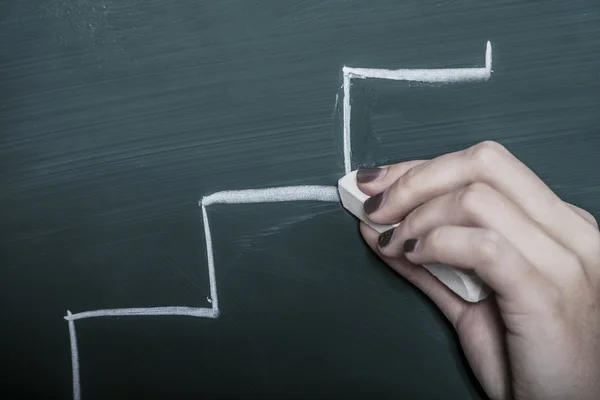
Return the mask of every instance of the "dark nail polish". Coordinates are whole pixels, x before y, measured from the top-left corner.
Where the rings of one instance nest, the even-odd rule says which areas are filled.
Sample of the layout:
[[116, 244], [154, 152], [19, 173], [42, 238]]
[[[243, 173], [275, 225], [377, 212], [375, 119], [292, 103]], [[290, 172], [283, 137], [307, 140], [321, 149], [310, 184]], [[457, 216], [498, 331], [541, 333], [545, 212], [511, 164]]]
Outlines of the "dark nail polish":
[[369, 168], [367, 169], [360, 169], [357, 171], [356, 178], [358, 183], [368, 183], [376, 180], [382, 176], [384, 172], [384, 170], [380, 168]]
[[382, 248], [386, 246], [391, 240], [393, 236], [395, 229], [396, 228], [393, 228], [386, 231], [381, 234], [380, 235], [378, 239], [379, 246]]
[[417, 239], [409, 239], [404, 242], [403, 249], [406, 253], [414, 251], [417, 245], [418, 241]]
[[377, 210], [381, 204], [383, 199], [383, 192], [378, 194], [367, 199], [364, 204], [364, 210], [366, 214], [370, 214]]

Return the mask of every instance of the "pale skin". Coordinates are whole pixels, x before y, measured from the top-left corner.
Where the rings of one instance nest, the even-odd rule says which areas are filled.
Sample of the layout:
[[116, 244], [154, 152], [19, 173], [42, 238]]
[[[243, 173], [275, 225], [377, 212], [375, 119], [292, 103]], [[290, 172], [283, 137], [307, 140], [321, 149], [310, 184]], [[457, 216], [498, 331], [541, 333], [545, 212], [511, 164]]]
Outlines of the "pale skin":
[[[368, 245], [390, 266], [427, 295], [439, 308], [455, 329], [471, 369], [490, 399], [600, 399], [600, 234], [596, 220], [586, 211], [563, 201], [534, 173], [499, 143], [483, 142], [470, 148], [428, 160], [411, 161], [358, 172], [359, 188], [371, 198], [364, 204], [371, 221], [384, 224], [401, 223], [390, 235], [382, 235], [361, 222], [361, 232]], [[452, 292], [420, 265], [439, 262], [474, 271], [493, 291], [493, 295], [478, 303], [468, 303]]]

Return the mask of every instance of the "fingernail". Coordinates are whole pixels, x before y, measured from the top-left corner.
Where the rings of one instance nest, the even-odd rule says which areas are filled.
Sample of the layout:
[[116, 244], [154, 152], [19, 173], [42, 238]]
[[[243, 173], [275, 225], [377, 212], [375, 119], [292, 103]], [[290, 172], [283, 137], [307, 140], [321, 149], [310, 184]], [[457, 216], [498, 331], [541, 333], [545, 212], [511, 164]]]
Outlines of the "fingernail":
[[417, 239], [409, 239], [405, 241], [403, 247], [404, 252], [406, 253], [414, 251], [417, 245], [418, 241]]
[[356, 178], [358, 183], [368, 183], [376, 180], [382, 177], [386, 170], [382, 168], [369, 168], [365, 169], [360, 169], [357, 171]]
[[380, 235], [378, 239], [379, 246], [382, 248], [386, 246], [391, 240], [395, 231], [395, 227], [386, 231], [381, 234]]
[[366, 214], [370, 214], [377, 210], [381, 204], [383, 199], [383, 192], [380, 193], [367, 199], [364, 203], [364, 210]]

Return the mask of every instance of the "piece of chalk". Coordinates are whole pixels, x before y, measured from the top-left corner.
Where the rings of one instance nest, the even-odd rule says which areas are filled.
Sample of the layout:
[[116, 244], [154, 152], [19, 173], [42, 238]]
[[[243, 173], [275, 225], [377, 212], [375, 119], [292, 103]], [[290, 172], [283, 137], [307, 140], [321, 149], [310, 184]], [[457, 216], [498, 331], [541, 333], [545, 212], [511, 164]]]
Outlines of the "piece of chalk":
[[[476, 275], [449, 265], [438, 263], [423, 265], [427, 270], [450, 289], [465, 300], [471, 302], [477, 302], [486, 298], [489, 294], [489, 289]], [[382, 233], [400, 224], [386, 225], [378, 224], [370, 221], [364, 210], [364, 203], [369, 197], [358, 188], [356, 177], [357, 171], [353, 171], [339, 179], [338, 184], [338, 190], [343, 207], [349, 211], [355, 216], [370, 226], [378, 232]]]

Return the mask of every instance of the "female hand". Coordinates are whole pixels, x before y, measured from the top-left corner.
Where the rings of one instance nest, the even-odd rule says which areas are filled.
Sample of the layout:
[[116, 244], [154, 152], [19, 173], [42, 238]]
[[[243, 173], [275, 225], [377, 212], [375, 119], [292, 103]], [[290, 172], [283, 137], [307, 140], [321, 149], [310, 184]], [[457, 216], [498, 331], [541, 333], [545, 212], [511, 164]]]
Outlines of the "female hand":
[[[365, 211], [373, 222], [385, 224], [401, 223], [394, 231], [380, 235], [362, 222], [361, 233], [368, 244], [384, 261], [431, 298], [453, 325], [472, 370], [491, 399], [600, 399], [600, 235], [596, 221], [589, 213], [562, 201], [530, 170], [501, 145], [493, 142], [483, 142], [468, 149], [425, 161], [414, 161], [358, 172], [359, 188], [370, 197], [365, 203]], [[456, 295], [420, 265], [439, 262], [474, 271], [495, 293], [480, 303], [468, 303]]]

